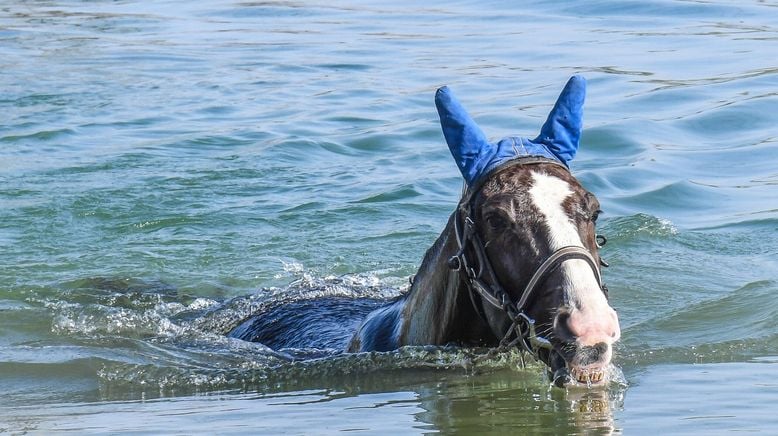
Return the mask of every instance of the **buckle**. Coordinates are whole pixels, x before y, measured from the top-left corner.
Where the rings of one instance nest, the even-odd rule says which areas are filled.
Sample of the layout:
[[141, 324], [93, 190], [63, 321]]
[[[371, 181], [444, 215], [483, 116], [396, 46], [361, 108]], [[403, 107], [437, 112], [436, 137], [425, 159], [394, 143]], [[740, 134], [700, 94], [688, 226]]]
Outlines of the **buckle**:
[[462, 267], [462, 262], [460, 258], [460, 255], [455, 255], [451, 257], [450, 257], [447, 262], [448, 268], [454, 271], [460, 271]]

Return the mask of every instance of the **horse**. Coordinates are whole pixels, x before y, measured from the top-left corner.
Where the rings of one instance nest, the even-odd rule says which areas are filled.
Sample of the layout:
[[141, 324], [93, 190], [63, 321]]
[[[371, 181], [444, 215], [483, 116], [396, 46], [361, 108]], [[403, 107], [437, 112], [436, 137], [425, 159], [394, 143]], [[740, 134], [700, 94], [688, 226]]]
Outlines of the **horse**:
[[[461, 198], [440, 236], [426, 252], [408, 291], [388, 304], [342, 300], [309, 305], [322, 311], [338, 307], [340, 330], [345, 326], [354, 329], [327, 342], [328, 346], [344, 347], [346, 352], [389, 351], [408, 345], [456, 345], [464, 347], [490, 347], [499, 351], [516, 347], [546, 364], [555, 386], [605, 384], [615, 342], [619, 340], [620, 330], [617, 312], [610, 306], [600, 267], [607, 265], [598, 253], [605, 240], [594, 229], [601, 208], [597, 198], [582, 186], [568, 168], [579, 147], [586, 82], [580, 75], [569, 79], [536, 138], [512, 136], [491, 143], [447, 86], [438, 89], [434, 97], [444, 137], [466, 184]], [[276, 348], [323, 344], [313, 338], [324, 330], [310, 322], [312, 318], [297, 310], [295, 315], [255, 316], [238, 325], [229, 336], [258, 342]]]

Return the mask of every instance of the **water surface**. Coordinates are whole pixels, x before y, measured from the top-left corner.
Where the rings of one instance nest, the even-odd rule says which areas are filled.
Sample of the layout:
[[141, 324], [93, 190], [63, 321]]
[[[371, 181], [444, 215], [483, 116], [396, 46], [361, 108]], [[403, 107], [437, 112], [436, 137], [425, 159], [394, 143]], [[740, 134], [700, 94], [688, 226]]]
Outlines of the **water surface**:
[[[171, 433], [478, 433], [726, 433], [732, 431], [774, 431], [778, 347], [778, 211], [775, 115], [778, 111], [778, 10], [773, 2], [669, 1], [525, 2], [511, 7], [500, 2], [338, 2], [119, 1], [9, 1], [0, 6], [0, 263], [0, 431], [46, 433], [53, 431]], [[401, 292], [456, 204], [462, 181], [442, 139], [432, 99], [437, 86], [450, 85], [490, 136], [535, 135], [563, 83], [573, 74], [585, 74], [589, 83], [582, 146], [572, 170], [603, 204], [600, 231], [610, 239], [602, 254], [612, 265], [604, 274], [624, 330], [615, 361], [629, 387], [616, 383], [604, 391], [550, 389], [539, 365], [523, 367], [515, 354], [482, 363], [472, 351], [423, 347], [353, 357], [313, 350], [276, 351], [224, 337], [231, 325], [269, 302], [321, 296], [389, 298]]]

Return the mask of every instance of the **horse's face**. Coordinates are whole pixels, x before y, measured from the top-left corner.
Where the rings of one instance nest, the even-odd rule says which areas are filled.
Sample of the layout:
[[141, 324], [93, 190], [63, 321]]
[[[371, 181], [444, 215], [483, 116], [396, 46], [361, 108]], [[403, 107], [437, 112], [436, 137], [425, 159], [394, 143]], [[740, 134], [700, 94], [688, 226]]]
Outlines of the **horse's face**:
[[[584, 189], [572, 175], [559, 165], [545, 164], [515, 166], [492, 176], [482, 187], [475, 204], [477, 229], [498, 280], [515, 302], [519, 299], [530, 278], [544, 260], [556, 250], [566, 246], [584, 247], [599, 261], [594, 225], [599, 211], [599, 203], [595, 196]], [[537, 334], [550, 340], [553, 350], [540, 350], [540, 357], [556, 375], [563, 374], [566, 368], [572, 378], [580, 382], [595, 383], [603, 381], [612, 356], [612, 346], [621, 336], [616, 312], [611, 308], [592, 268], [585, 260], [567, 258], [540, 283], [528, 302], [526, 313], [536, 321]], [[495, 310], [487, 314], [493, 330], [504, 332], [507, 328], [507, 318]]]

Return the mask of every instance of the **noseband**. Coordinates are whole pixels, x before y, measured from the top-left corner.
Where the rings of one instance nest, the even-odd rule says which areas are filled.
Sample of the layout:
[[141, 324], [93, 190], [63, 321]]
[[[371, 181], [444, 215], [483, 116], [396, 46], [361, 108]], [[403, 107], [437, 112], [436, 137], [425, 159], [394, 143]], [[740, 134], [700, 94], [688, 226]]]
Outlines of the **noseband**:
[[[484, 182], [465, 191], [456, 212], [454, 223], [458, 252], [448, 260], [448, 265], [451, 270], [460, 272], [469, 290], [471, 300], [478, 314], [486, 323], [486, 318], [482, 308], [476, 302], [476, 295], [491, 305], [505, 313], [511, 324], [497, 348], [501, 350], [519, 346], [537, 359], [539, 350], [543, 349], [552, 350], [552, 345], [549, 340], [537, 334], [534, 320], [527, 313], [528, 302], [544, 279], [564, 261], [574, 259], [584, 260], [591, 268], [601, 289], [607, 297], [607, 288], [603, 283], [597, 261], [587, 249], [577, 246], [568, 246], [560, 248], [549, 255], [534, 272], [524, 289], [518, 301], [514, 302], [501, 286], [495, 274], [473, 220], [473, 200]], [[527, 165], [543, 163], [550, 163], [568, 169], [556, 161], [544, 158], [529, 157], [512, 160], [494, 170], [493, 175], [515, 165]], [[606, 241], [604, 237], [597, 235], [598, 246], [604, 245]], [[468, 258], [468, 250], [476, 256], [472, 259]], [[600, 265], [607, 266], [606, 262], [599, 260]]]

